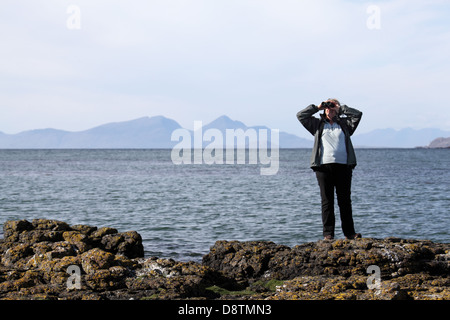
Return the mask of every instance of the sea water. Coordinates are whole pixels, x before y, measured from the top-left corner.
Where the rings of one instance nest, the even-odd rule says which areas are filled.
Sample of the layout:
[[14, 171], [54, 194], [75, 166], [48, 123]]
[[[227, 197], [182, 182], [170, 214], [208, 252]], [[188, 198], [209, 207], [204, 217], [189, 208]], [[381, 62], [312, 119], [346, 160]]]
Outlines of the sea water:
[[[279, 169], [276, 175], [260, 175], [260, 164], [174, 164], [171, 159], [171, 150], [87, 150], [0, 150], [0, 225], [8, 220], [46, 218], [64, 221], [71, 225], [78, 224], [116, 228], [120, 232], [134, 230], [141, 234], [146, 256], [155, 256], [185, 261], [190, 260], [199, 261], [216, 240], [265, 240], [290, 246], [322, 239], [320, 193], [314, 173], [309, 167], [311, 149], [281, 149], [279, 155]], [[450, 149], [356, 149], [358, 164], [353, 172], [352, 197], [355, 228], [365, 237], [383, 238], [388, 237], [427, 239], [438, 242], [450, 242]], [[336, 238], [344, 238], [340, 228], [339, 210], [336, 203]]]

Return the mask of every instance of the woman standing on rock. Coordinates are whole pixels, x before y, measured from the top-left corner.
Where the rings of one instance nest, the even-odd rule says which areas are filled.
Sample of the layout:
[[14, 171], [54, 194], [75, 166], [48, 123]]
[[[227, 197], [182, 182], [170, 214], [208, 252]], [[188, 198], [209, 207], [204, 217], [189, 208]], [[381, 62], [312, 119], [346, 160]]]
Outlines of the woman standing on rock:
[[[356, 129], [362, 117], [362, 112], [339, 103], [338, 99], [329, 99], [318, 106], [312, 104], [297, 113], [297, 118], [302, 124], [315, 138], [311, 161], [311, 167], [315, 172], [320, 189], [322, 209], [323, 235], [325, 240], [334, 239], [335, 220], [334, 207], [334, 191], [336, 191], [343, 233], [347, 239], [361, 238], [361, 234], [355, 232], [352, 214], [351, 195], [352, 170], [356, 165], [356, 156], [350, 138]], [[320, 119], [312, 116], [321, 110], [325, 112], [320, 115]]]

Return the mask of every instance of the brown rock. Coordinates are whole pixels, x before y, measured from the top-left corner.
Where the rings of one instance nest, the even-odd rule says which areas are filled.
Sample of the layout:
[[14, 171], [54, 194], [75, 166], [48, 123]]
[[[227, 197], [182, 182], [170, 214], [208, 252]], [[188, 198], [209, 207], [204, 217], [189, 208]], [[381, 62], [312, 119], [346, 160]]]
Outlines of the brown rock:
[[97, 243], [101, 241], [103, 237], [107, 235], [114, 234], [118, 233], [117, 229], [113, 228], [105, 227], [101, 227], [103, 228], [100, 228], [90, 234], [90, 238], [91, 238], [93, 242]]
[[115, 266], [107, 269], [98, 269], [84, 276], [84, 279], [88, 287], [96, 291], [117, 290], [126, 287], [125, 282], [125, 276], [127, 272], [126, 268], [119, 266]]
[[32, 221], [32, 225], [34, 229], [40, 230], [61, 231], [63, 231], [70, 230], [70, 226], [66, 223], [61, 221], [56, 220], [42, 219], [35, 219]]
[[108, 234], [102, 237], [101, 242], [102, 246], [106, 251], [125, 256], [129, 258], [136, 258], [144, 256], [144, 249], [142, 243], [142, 238], [137, 232], [133, 231], [128, 231], [128, 232], [112, 234]]
[[83, 269], [87, 274], [91, 274], [100, 269], [107, 269], [114, 265], [114, 255], [110, 253], [98, 248], [94, 248], [86, 252], [81, 255], [81, 264]]
[[[143, 258], [142, 236], [133, 231], [119, 233], [114, 228], [98, 228], [84, 225], [70, 226], [63, 222], [55, 220], [36, 219], [31, 223], [25, 220], [7, 221], [4, 225], [5, 239], [0, 239], [0, 299], [138, 299], [142, 298], [173, 299], [196, 298], [243, 299], [355, 299], [385, 300], [406, 299], [450, 299], [450, 245], [423, 240], [411, 240], [394, 238], [321, 241], [302, 244], [291, 248], [286, 246], [264, 241], [217, 241], [203, 260], [203, 264], [192, 262], [181, 262], [170, 259]], [[67, 283], [69, 277], [68, 268], [79, 265], [81, 288], [68, 288]], [[368, 289], [368, 266], [378, 267], [380, 271], [380, 287]]]
[[29, 222], [26, 220], [18, 220], [16, 221], [6, 221], [3, 226], [4, 239], [8, 242], [13, 242], [18, 241], [19, 237], [20, 234], [24, 231], [28, 231], [33, 229], [33, 225]]
[[31, 246], [27, 244], [16, 244], [8, 249], [3, 255], [1, 259], [1, 263], [5, 266], [10, 268], [14, 268], [23, 269], [25, 261], [23, 260], [33, 254], [33, 250]]

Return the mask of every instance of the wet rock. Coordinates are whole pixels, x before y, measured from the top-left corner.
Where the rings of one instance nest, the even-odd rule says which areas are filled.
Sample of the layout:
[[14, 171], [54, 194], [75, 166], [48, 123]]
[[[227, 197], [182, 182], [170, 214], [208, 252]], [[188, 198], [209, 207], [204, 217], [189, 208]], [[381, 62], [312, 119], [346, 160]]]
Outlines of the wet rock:
[[73, 231], [67, 231], [63, 232], [62, 236], [65, 242], [71, 245], [77, 253], [82, 253], [92, 249], [92, 246], [89, 238], [89, 234], [88, 232], [84, 233], [76, 230], [71, 230]]
[[113, 266], [114, 259], [114, 255], [108, 252], [106, 252], [98, 248], [94, 248], [86, 252], [81, 255], [81, 263], [83, 270], [88, 274], [96, 273], [95, 272], [100, 269], [107, 269]]
[[12, 246], [8, 249], [6, 251], [2, 256], [1, 262], [4, 266], [9, 267], [16, 267], [16, 263], [19, 267], [23, 264], [18, 262], [23, 262], [22, 260], [29, 256], [33, 253], [33, 251], [30, 245], [26, 244], [18, 244], [14, 246]]
[[135, 277], [127, 280], [127, 286], [130, 290], [145, 292], [156, 299], [176, 299], [192, 297], [212, 297], [216, 296], [213, 291], [208, 291], [207, 288], [215, 284], [219, 284], [223, 286], [234, 284], [234, 280], [225, 278], [222, 274], [207, 267], [194, 262], [178, 262], [171, 259], [166, 259], [151, 258], [141, 261]]
[[101, 227], [90, 234], [90, 239], [91, 237], [92, 242], [96, 243], [96, 244], [101, 242], [101, 241], [104, 236], [118, 233], [118, 230], [114, 228], [105, 227]]
[[91, 289], [95, 291], [104, 291], [115, 290], [120, 289], [126, 287], [125, 282], [125, 277], [127, 274], [127, 269], [121, 266], [113, 266], [113, 267], [92, 271], [86, 275], [83, 279], [87, 286]]
[[101, 245], [106, 251], [132, 258], [143, 257], [144, 253], [141, 236], [137, 232], [133, 231], [128, 232], [111, 234], [104, 235], [101, 240]]
[[19, 239], [18, 242], [25, 243], [33, 244], [34, 243], [46, 241], [54, 242], [63, 240], [62, 233], [62, 231], [56, 231], [37, 229], [39, 230], [32, 230], [27, 232], [23, 232], [19, 235]]
[[33, 229], [39, 230], [60, 231], [70, 230], [70, 228], [68, 224], [64, 222], [56, 220], [40, 219], [34, 219], [32, 222]]
[[[4, 222], [4, 239], [0, 239], [0, 299], [157, 299], [338, 299], [403, 300], [450, 299], [450, 245], [423, 240], [410, 240], [397, 238], [320, 241], [289, 247], [265, 241], [217, 241], [203, 258], [202, 263], [178, 261], [153, 257], [145, 258], [141, 236], [135, 231], [119, 232], [114, 228], [79, 225], [72, 226], [57, 220], [36, 219], [31, 222], [24, 220]], [[368, 282], [369, 276], [375, 277], [367, 268], [375, 266], [379, 269], [377, 287]], [[79, 286], [73, 287], [74, 279], [78, 280]]]
[[83, 234], [88, 235], [92, 234], [93, 232], [97, 230], [97, 227], [93, 226], [85, 225], [81, 225], [82, 224], [78, 225], [74, 225], [70, 227], [72, 231], [77, 231]]
[[[246, 281], [251, 287], [252, 283], [273, 279], [282, 280], [283, 284], [269, 299], [360, 299], [383, 300], [426, 299], [430, 298], [446, 299], [450, 292], [448, 285], [450, 270], [450, 263], [448, 256], [450, 245], [423, 240], [411, 240], [392, 238], [385, 239], [368, 239], [321, 241], [303, 244], [290, 248], [265, 242], [250, 242], [218, 241], [203, 259], [203, 263], [229, 276]], [[372, 273], [368, 272], [368, 266], [377, 266], [380, 271], [379, 278], [380, 286], [377, 290], [368, 289], [367, 280]]]
[[283, 253], [291, 250], [287, 247], [270, 242], [254, 241], [247, 242], [229, 241], [217, 241], [208, 254], [203, 257], [203, 264], [217, 270], [219, 270], [228, 276], [244, 282], [251, 278], [259, 278], [267, 271], [270, 260], [278, 253]]
[[204, 264], [230, 275], [250, 279], [268, 278], [289, 279], [303, 275], [341, 275], [347, 277], [354, 274], [367, 275], [367, 269], [371, 264], [379, 267], [384, 277], [395, 277], [403, 274], [420, 272], [425, 270], [432, 273], [441, 274], [449, 274], [449, 262], [442, 258], [442, 254], [449, 249], [449, 244], [435, 244], [430, 241], [408, 240], [401, 239], [392, 241], [388, 239], [359, 239], [357, 240], [349, 240], [321, 241], [299, 245], [291, 248], [274, 244], [270, 242], [255, 242], [217, 241], [203, 260]]
[[19, 220], [15, 221], [6, 221], [3, 226], [3, 228], [4, 238], [5, 242], [14, 242], [19, 240], [19, 238], [20, 234], [24, 231], [28, 231], [33, 229], [33, 225], [29, 222], [26, 220]]
[[[0, 240], [0, 297], [14, 299], [30, 299], [83, 298], [87, 296], [79, 293], [71, 295], [67, 294], [67, 281], [70, 275], [67, 271], [69, 267], [78, 267], [80, 280], [83, 285], [81, 291], [100, 292], [125, 288], [125, 278], [133, 276], [135, 268], [140, 264], [129, 259], [143, 257], [143, 251], [142, 240], [139, 234], [133, 231], [120, 233], [114, 228], [100, 228], [84, 225], [69, 226], [67, 223], [55, 220], [36, 219], [31, 222], [24, 220], [5, 222], [3, 226], [5, 238]], [[85, 293], [93, 298], [96, 294]]]
[[24, 288], [32, 287], [36, 285], [41, 284], [40, 274], [35, 271], [27, 271], [20, 274], [16, 273], [12, 276], [8, 278], [4, 281], [0, 283], [0, 293], [7, 293], [13, 291], [18, 291]]

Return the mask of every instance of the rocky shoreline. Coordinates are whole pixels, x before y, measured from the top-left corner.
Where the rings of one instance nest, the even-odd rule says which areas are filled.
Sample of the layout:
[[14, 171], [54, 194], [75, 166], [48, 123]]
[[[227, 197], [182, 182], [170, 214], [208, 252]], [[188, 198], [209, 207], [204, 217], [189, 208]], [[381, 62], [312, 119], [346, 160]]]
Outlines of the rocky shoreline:
[[265, 241], [217, 241], [203, 258], [201, 263], [175, 261], [171, 259], [145, 258], [141, 235], [134, 231], [122, 232], [112, 228], [81, 225], [69, 225], [63, 221], [36, 219], [30, 222], [26, 220], [6, 221], [3, 226], [4, 239], [0, 239], [0, 299], [19, 300], [170, 300], [174, 299], [303, 300], [450, 300], [450, 244], [436, 243], [430, 241], [393, 238], [379, 239], [366, 238], [353, 240], [318, 241], [290, 247]]

